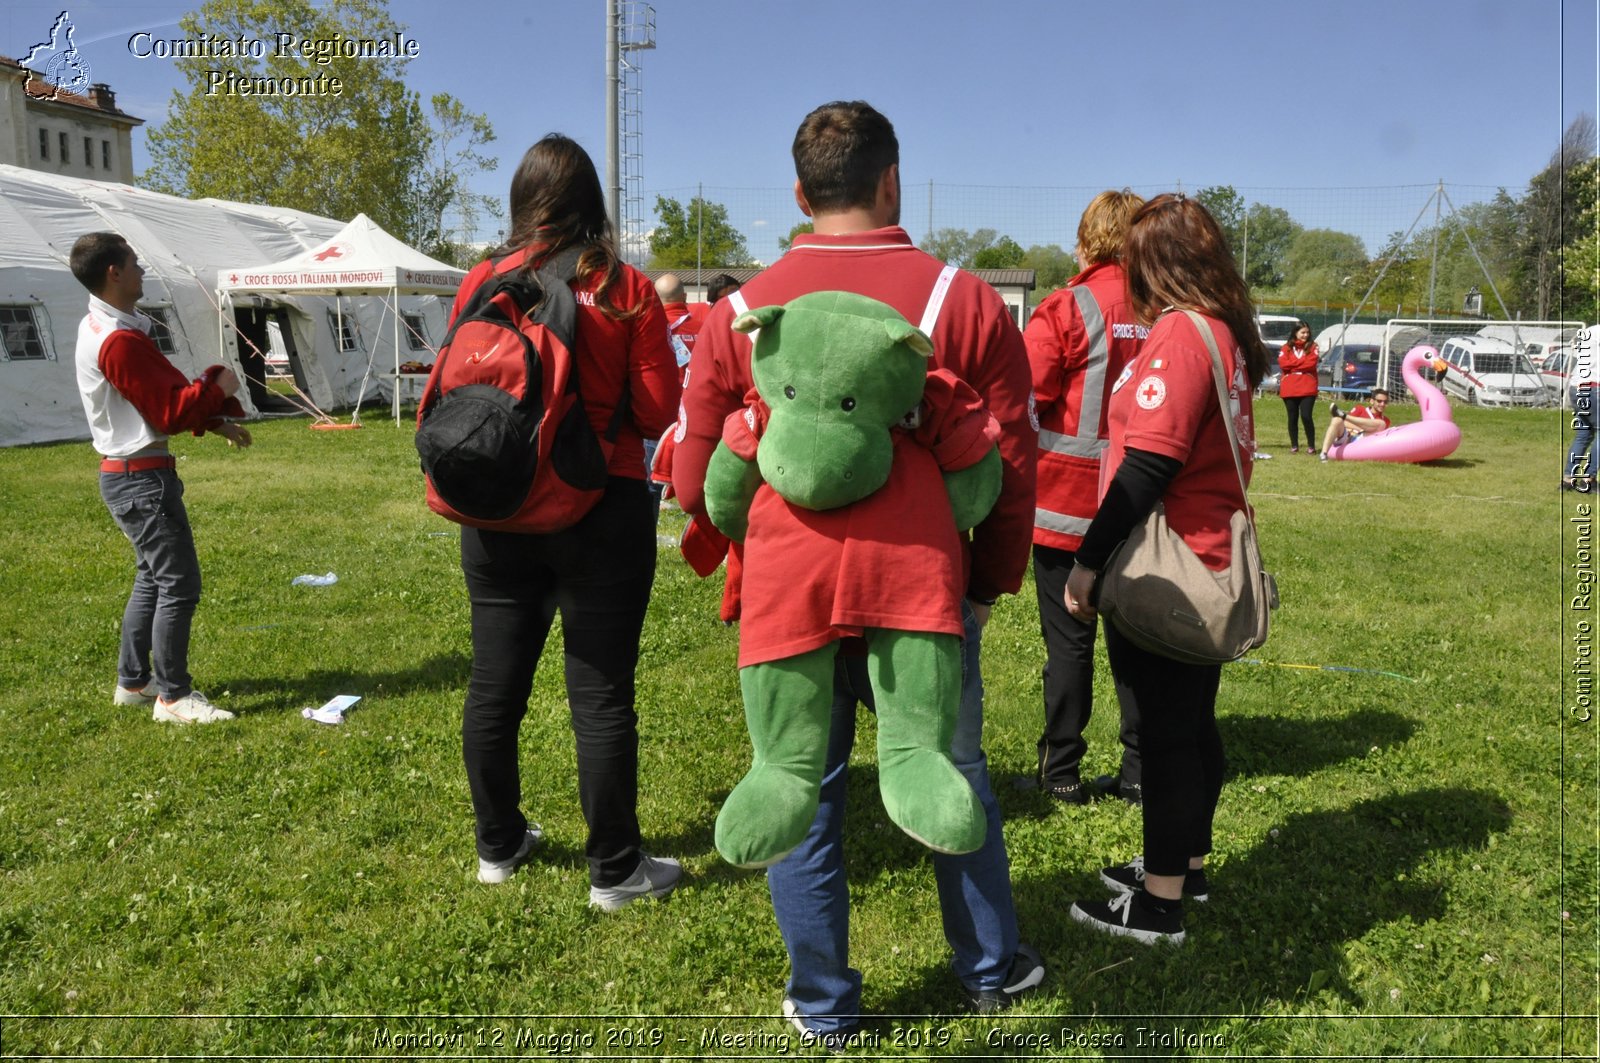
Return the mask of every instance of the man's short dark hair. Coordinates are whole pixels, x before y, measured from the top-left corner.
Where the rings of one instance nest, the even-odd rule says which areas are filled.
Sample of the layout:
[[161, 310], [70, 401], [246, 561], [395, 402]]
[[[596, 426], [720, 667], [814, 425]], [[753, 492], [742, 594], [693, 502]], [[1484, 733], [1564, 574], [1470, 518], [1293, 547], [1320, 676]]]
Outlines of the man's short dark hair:
[[710, 279], [707, 283], [707, 302], [713, 304], [730, 293], [739, 289], [741, 285], [737, 279], [726, 273], [721, 273]]
[[878, 182], [887, 167], [898, 163], [898, 142], [891, 122], [864, 101], [838, 101], [823, 105], [806, 116], [794, 137], [792, 152], [803, 196], [814, 211], [837, 211], [873, 206]]
[[106, 284], [108, 270], [113, 266], [122, 265], [133, 250], [121, 234], [111, 232], [91, 232], [78, 238], [71, 249], [69, 262], [72, 273], [85, 288], [92, 293], [99, 293]]
[[1388, 399], [1391, 397], [1387, 389], [1380, 387], [1372, 388], [1370, 395], [1371, 398], [1377, 398], [1380, 394], [1383, 398]]

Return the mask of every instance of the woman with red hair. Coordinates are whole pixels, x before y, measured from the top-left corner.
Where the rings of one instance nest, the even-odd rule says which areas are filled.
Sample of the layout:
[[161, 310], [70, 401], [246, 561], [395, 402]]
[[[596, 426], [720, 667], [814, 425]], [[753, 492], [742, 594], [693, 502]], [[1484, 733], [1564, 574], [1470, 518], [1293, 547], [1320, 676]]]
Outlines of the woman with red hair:
[[[1166, 193], [1148, 202], [1132, 218], [1124, 254], [1130, 302], [1150, 331], [1139, 353], [1112, 385], [1106, 470], [1110, 480], [1094, 520], [1085, 532], [1065, 588], [1068, 612], [1086, 623], [1094, 621], [1099, 573], [1128, 536], [1160, 503], [1170, 526], [1210, 569], [1227, 569], [1231, 558], [1230, 519], [1243, 500], [1233, 450], [1237, 446], [1247, 479], [1254, 450], [1252, 392], [1265, 372], [1266, 356], [1257, 339], [1250, 299], [1220, 228], [1199, 201]], [[1211, 826], [1222, 783], [1224, 757], [1214, 711], [1222, 666], [1187, 664], [1135, 646], [1113, 623], [1105, 626], [1107, 654], [1120, 698], [1134, 706], [1143, 766], [1143, 855], [1124, 866], [1105, 867], [1100, 877], [1117, 894], [1111, 901], [1078, 901], [1070, 911], [1077, 922], [1144, 942], [1183, 941], [1183, 898], [1206, 901], [1209, 889], [1202, 865], [1211, 848]], [[1195, 311], [1221, 356], [1229, 408], [1219, 405], [1210, 348], [1191, 317], [1178, 311]]]

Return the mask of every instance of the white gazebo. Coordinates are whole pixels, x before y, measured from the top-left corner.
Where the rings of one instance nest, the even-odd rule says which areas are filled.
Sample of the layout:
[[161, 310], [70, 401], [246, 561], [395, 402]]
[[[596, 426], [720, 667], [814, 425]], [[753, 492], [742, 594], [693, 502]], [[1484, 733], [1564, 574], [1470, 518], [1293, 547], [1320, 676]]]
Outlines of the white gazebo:
[[454, 295], [466, 273], [460, 269], [435, 260], [389, 234], [364, 214], [359, 214], [340, 231], [322, 243], [292, 257], [277, 262], [219, 269], [217, 279], [220, 315], [236, 293], [335, 296], [342, 331], [342, 304], [338, 298], [347, 295], [387, 295], [394, 318], [394, 371], [390, 376], [393, 414], [399, 424], [401, 381], [415, 375], [400, 372], [402, 318], [398, 298], [403, 295]]

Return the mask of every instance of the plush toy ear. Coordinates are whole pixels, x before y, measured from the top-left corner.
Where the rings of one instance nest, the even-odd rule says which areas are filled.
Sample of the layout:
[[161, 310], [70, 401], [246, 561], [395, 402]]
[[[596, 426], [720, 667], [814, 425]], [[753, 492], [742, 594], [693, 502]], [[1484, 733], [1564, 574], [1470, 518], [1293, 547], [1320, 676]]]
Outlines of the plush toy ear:
[[770, 305], [750, 310], [736, 318], [731, 325], [733, 330], [743, 333], [749, 333], [770, 324], [783, 315], [785, 308], [781, 305]]
[[925, 334], [902, 319], [889, 319], [884, 322], [885, 329], [892, 342], [903, 343], [913, 351], [924, 357], [931, 357], [933, 350], [931, 341]]

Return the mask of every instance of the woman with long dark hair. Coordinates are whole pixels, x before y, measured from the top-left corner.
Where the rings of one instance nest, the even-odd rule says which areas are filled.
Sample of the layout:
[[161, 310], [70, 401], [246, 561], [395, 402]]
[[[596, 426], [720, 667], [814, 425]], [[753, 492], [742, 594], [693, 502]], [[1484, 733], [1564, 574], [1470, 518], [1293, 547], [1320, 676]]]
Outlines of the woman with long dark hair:
[[683, 875], [678, 862], [644, 854], [636, 812], [638, 741], [634, 683], [641, 633], [656, 566], [655, 513], [644, 476], [643, 439], [658, 437], [675, 416], [680, 390], [664, 312], [651, 282], [618, 258], [598, 176], [588, 154], [571, 138], [550, 133], [528, 150], [511, 181], [511, 233], [505, 245], [467, 276], [457, 296], [452, 322], [477, 288], [499, 272], [535, 268], [568, 248], [581, 248], [571, 286], [576, 299], [575, 365], [588, 416], [597, 435], [606, 431], [620, 403], [628, 403], [609, 464], [609, 483], [595, 507], [568, 529], [542, 535], [462, 527], [461, 563], [471, 603], [473, 661], [462, 726], [463, 754], [475, 813], [480, 882], [504, 883], [542, 843], [542, 830], [522, 813], [517, 736], [539, 659], [554, 616], [561, 613], [568, 703], [576, 740], [579, 798], [586, 823], [591, 905], [612, 911], [646, 895], [666, 896]]
[[1277, 360], [1281, 370], [1280, 394], [1286, 409], [1291, 453], [1299, 453], [1299, 427], [1304, 425], [1307, 454], [1317, 452], [1314, 413], [1319, 387], [1318, 378], [1319, 351], [1311, 336], [1310, 326], [1301, 322], [1296, 327], [1290, 339], [1280, 349]]
[[[1252, 392], [1265, 372], [1266, 355], [1257, 338], [1250, 298], [1220, 229], [1199, 201], [1166, 193], [1151, 200], [1132, 217], [1124, 255], [1129, 297], [1140, 320], [1152, 326], [1140, 353], [1113, 385], [1106, 466], [1112, 475], [1098, 512], [1084, 535], [1066, 585], [1066, 608], [1085, 623], [1094, 620], [1097, 579], [1116, 547], [1162, 503], [1170, 526], [1210, 569], [1226, 569], [1231, 558], [1230, 516], [1244, 503], [1232, 451], [1237, 445], [1247, 479], [1254, 449]], [[1105, 625], [1106, 650], [1120, 698], [1135, 705], [1142, 765], [1144, 854], [1126, 865], [1105, 868], [1100, 877], [1117, 895], [1110, 901], [1078, 901], [1070, 911], [1076, 920], [1104, 931], [1149, 942], [1183, 940], [1183, 898], [1206, 901], [1210, 889], [1203, 871], [1225, 760], [1214, 711], [1222, 667], [1181, 663], [1139, 648], [1111, 624]], [[1197, 311], [1220, 353], [1229, 397], [1227, 410], [1218, 401], [1208, 344], [1183, 310]]]

